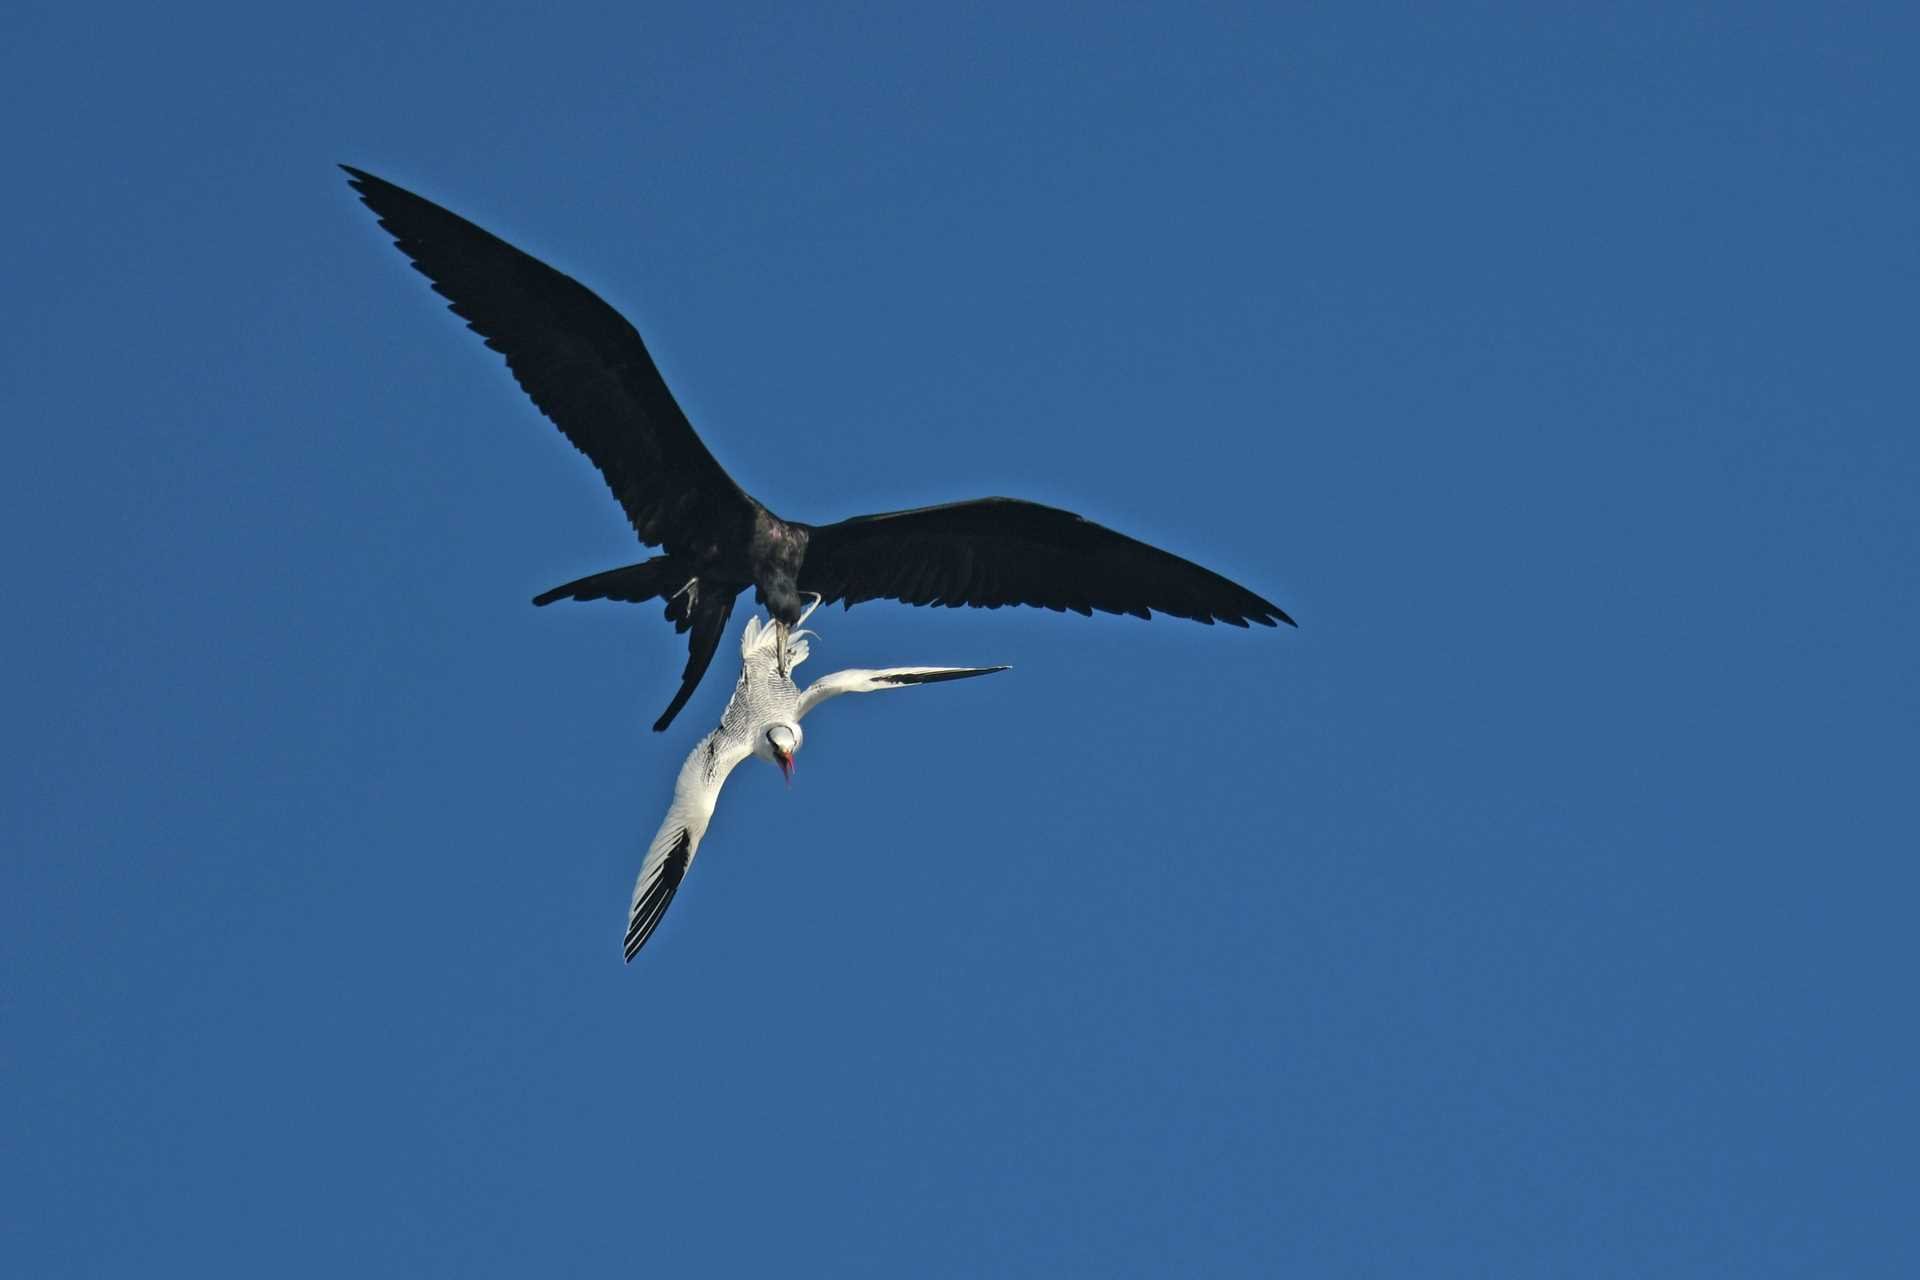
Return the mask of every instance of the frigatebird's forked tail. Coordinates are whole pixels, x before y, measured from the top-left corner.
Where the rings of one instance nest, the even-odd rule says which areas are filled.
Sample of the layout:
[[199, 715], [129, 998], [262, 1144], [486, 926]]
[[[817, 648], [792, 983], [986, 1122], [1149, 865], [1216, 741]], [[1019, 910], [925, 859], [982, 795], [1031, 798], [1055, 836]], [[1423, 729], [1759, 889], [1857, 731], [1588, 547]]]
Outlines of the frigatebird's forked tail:
[[734, 594], [712, 594], [699, 599], [693, 604], [688, 621], [690, 632], [688, 639], [689, 651], [681, 685], [672, 701], [652, 727], [657, 732], [664, 731], [684, 706], [708, 669], [731, 614], [736, 598]]
[[677, 633], [688, 633], [689, 654], [681, 685], [669, 706], [652, 727], [663, 732], [686, 703], [711, 664], [740, 588], [711, 587], [693, 576], [674, 556], [664, 555], [640, 563], [591, 575], [541, 593], [532, 600], [539, 607], [564, 599], [587, 601], [604, 599], [638, 604], [662, 597], [666, 600], [665, 617], [674, 624]]

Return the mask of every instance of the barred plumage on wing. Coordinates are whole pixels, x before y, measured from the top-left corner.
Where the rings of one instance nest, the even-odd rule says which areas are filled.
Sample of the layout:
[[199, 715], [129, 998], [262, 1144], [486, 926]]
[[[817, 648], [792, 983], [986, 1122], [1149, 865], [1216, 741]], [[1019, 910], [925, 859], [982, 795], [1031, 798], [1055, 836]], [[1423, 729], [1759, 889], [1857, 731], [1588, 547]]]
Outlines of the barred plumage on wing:
[[907, 667], [841, 670], [822, 677], [802, 691], [794, 682], [791, 672], [808, 658], [807, 631], [797, 629], [820, 603], [817, 596], [795, 619], [795, 629], [751, 616], [743, 628], [741, 642], [742, 672], [717, 728], [703, 738], [682, 764], [668, 812], [650, 845], [630, 901], [623, 953], [629, 963], [654, 932], [697, 854], [720, 793], [732, 771], [747, 759], [758, 757], [778, 767], [791, 785], [795, 758], [805, 743], [800, 721], [824, 701], [845, 693], [874, 692], [974, 677], [1004, 671], [1007, 667]]

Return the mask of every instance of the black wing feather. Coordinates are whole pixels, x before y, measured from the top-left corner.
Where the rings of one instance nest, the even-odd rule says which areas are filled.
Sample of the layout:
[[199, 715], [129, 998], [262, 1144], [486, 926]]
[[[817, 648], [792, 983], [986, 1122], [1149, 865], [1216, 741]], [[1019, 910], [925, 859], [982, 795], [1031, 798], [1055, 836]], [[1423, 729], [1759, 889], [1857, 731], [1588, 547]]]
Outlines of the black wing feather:
[[1098, 611], [1146, 618], [1157, 612], [1210, 624], [1217, 621], [1239, 626], [1293, 621], [1282, 609], [1210, 570], [1068, 512], [1018, 499], [989, 498], [960, 503], [859, 517], [811, 529], [798, 588], [849, 605], [881, 597], [918, 605], [999, 607], [1019, 604], [1088, 614]]
[[648, 939], [670, 904], [690, 864], [691, 856], [691, 841], [689, 833], [683, 829], [679, 832], [675, 843], [666, 856], [659, 873], [640, 900], [634, 904], [624, 942], [624, 957], [629, 963]]
[[1007, 664], [982, 668], [967, 668], [932, 671], [909, 671], [892, 674], [879, 674], [873, 678], [887, 685], [906, 686], [944, 682], [981, 676], [1011, 669]]
[[678, 551], [740, 540], [751, 527], [754, 504], [706, 449], [675, 401], [633, 325], [586, 287], [448, 210], [361, 170], [343, 165], [353, 187], [407, 257], [489, 347], [503, 354], [515, 379], [536, 405], [601, 472], [642, 542]]

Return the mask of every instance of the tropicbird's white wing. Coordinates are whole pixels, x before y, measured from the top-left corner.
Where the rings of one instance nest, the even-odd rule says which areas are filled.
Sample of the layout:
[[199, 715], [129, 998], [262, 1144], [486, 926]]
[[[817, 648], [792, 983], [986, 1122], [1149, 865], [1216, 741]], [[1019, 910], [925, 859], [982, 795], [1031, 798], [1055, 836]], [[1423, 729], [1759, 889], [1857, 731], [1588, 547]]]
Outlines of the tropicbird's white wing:
[[901, 667], [876, 670], [848, 669], [825, 675], [813, 683], [801, 694], [796, 717], [803, 717], [822, 701], [847, 693], [862, 693], [980, 676], [1010, 669], [1005, 665], [986, 667]]
[[682, 766], [668, 813], [650, 845], [633, 892], [624, 947], [625, 958], [629, 963], [647, 940], [670, 903], [695, 856], [727, 777], [752, 751], [746, 744], [724, 745], [718, 730], [701, 740]]

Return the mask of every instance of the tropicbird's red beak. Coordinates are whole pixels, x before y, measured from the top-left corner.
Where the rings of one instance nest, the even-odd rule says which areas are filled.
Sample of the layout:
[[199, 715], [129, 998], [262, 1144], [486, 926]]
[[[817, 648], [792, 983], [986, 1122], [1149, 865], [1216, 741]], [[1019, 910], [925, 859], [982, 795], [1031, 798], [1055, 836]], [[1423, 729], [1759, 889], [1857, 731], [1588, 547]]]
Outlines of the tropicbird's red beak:
[[794, 759], [792, 755], [776, 753], [776, 759], [789, 786], [791, 783], [794, 771]]

